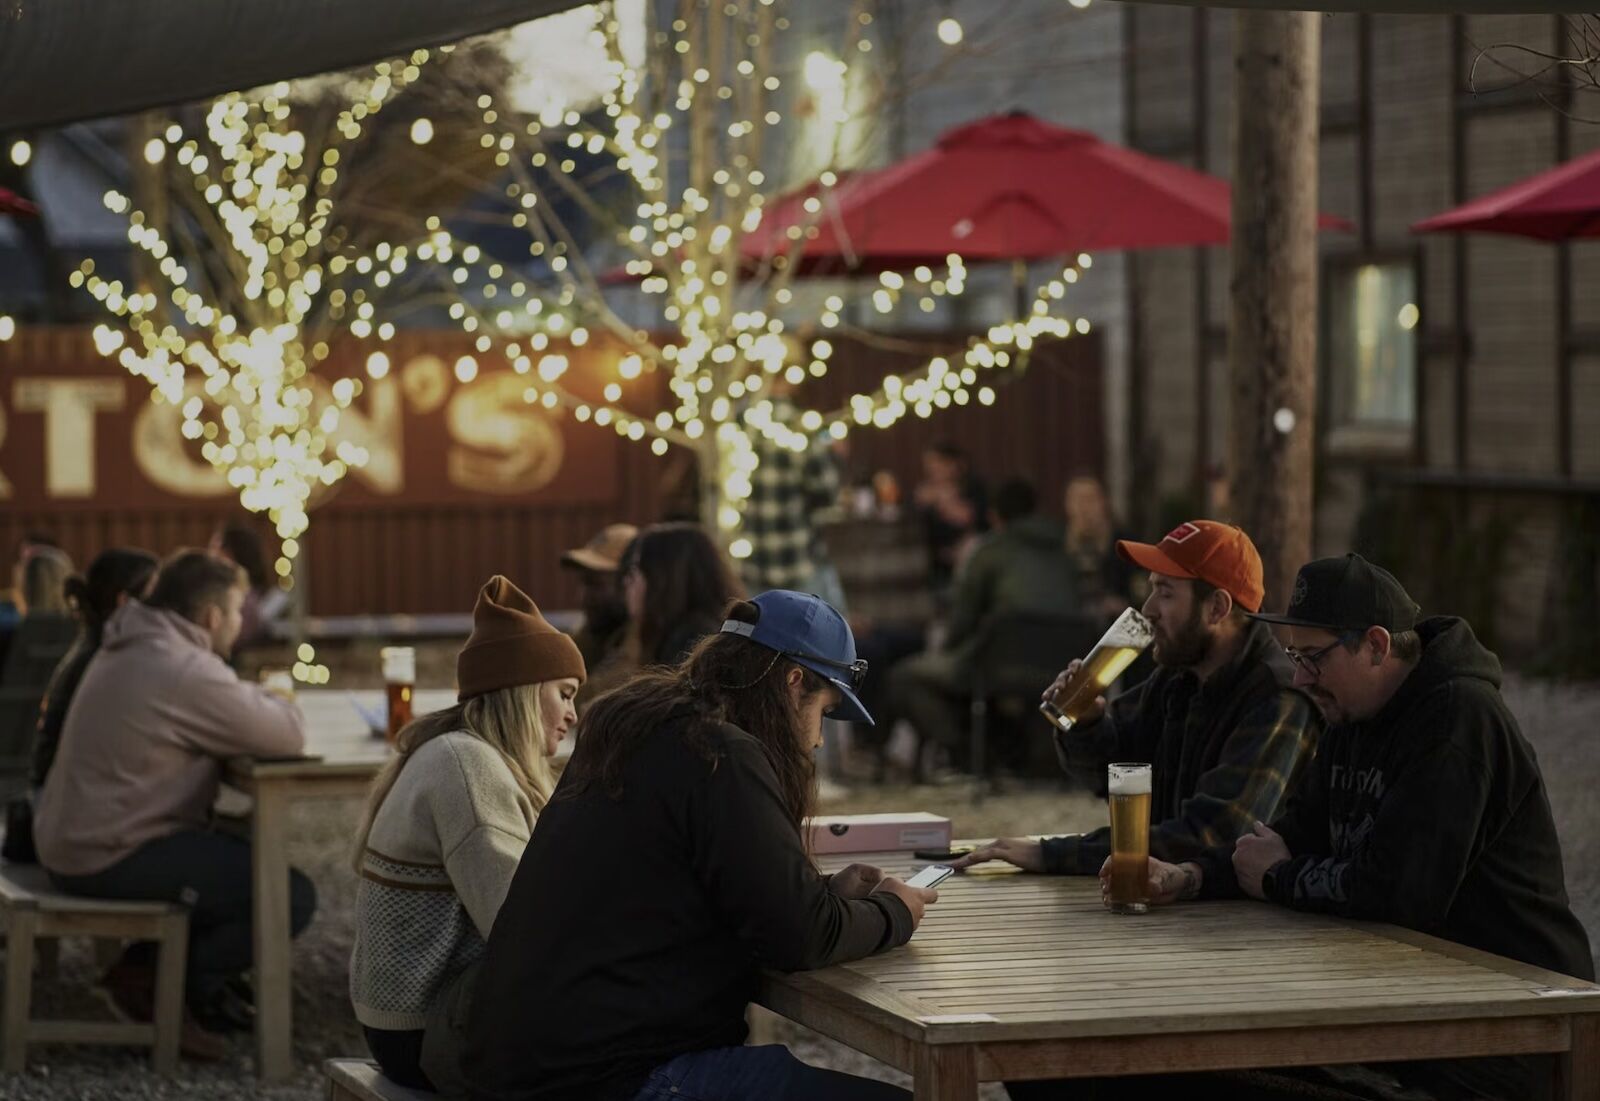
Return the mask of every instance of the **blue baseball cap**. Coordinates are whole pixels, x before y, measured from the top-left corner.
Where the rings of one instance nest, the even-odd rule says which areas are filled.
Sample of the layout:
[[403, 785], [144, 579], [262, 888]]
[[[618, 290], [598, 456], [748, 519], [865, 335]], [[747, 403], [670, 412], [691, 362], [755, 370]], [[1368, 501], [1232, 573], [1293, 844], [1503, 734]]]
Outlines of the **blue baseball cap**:
[[736, 634], [775, 651], [828, 680], [841, 693], [842, 701], [828, 717], [844, 721], [875, 723], [856, 694], [867, 673], [867, 662], [857, 658], [855, 641], [851, 629], [840, 613], [816, 595], [784, 590], [770, 590], [750, 600], [761, 612], [755, 624], [729, 619], [722, 624], [721, 633]]

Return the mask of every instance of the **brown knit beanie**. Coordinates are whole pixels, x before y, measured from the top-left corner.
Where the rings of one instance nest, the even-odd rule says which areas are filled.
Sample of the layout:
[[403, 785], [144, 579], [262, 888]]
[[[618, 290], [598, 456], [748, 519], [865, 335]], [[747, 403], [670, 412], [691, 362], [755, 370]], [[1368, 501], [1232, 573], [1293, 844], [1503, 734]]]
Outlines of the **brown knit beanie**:
[[499, 689], [571, 678], [583, 681], [587, 674], [581, 653], [573, 640], [547, 623], [532, 600], [504, 576], [495, 575], [481, 588], [473, 614], [474, 630], [457, 658], [458, 700], [463, 701]]

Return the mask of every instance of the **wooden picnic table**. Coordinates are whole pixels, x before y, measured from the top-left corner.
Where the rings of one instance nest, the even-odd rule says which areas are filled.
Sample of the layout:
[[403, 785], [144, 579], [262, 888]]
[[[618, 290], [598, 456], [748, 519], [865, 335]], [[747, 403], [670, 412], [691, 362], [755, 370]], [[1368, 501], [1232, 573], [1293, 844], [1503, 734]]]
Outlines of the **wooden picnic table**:
[[[286, 845], [290, 803], [301, 798], [363, 795], [392, 752], [383, 737], [374, 737], [351, 697], [378, 716], [384, 713], [384, 692], [302, 689], [295, 698], [306, 719], [306, 753], [304, 758], [265, 760], [242, 758], [229, 763], [228, 782], [253, 796], [253, 919], [258, 1077], [272, 1082], [292, 1075], [292, 990], [289, 867]], [[414, 712], [419, 715], [454, 704], [455, 690], [420, 690], [415, 693]]]
[[[1600, 1099], [1600, 987], [1397, 927], [1302, 914], [1258, 902], [1195, 902], [1156, 908], [1142, 916], [1114, 916], [1102, 908], [1095, 878], [1027, 875], [994, 864], [946, 879], [912, 942], [891, 952], [817, 972], [764, 975], [758, 1004], [913, 1075], [916, 1101], [973, 1101], [981, 1082], [1556, 1052], [1559, 1101]], [[921, 864], [904, 852], [824, 858], [825, 871], [859, 859], [903, 876]]]

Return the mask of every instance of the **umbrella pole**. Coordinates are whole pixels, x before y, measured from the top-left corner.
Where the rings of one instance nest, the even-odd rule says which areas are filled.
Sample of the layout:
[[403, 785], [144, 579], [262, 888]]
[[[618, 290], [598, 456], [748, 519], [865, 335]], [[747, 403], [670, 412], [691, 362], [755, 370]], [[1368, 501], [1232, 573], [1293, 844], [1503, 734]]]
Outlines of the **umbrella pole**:
[[1028, 266], [1025, 260], [1018, 258], [1012, 261], [1013, 290], [1015, 315], [1018, 322], [1024, 322], [1027, 318], [1029, 309], [1027, 280], [1028, 276]]

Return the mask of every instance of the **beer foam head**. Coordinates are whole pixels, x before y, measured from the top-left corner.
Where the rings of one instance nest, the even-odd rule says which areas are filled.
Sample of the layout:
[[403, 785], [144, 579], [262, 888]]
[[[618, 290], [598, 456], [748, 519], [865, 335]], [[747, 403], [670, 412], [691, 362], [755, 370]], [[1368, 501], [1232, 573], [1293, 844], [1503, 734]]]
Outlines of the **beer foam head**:
[[1149, 765], [1121, 765], [1113, 764], [1108, 767], [1108, 792], [1112, 795], [1146, 795], [1151, 793], [1151, 771]]

